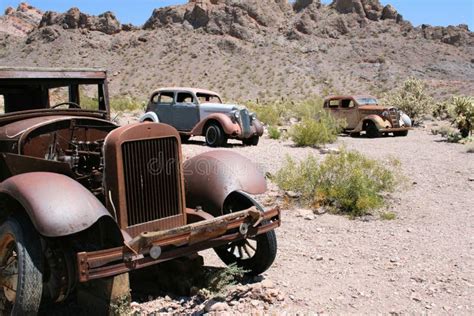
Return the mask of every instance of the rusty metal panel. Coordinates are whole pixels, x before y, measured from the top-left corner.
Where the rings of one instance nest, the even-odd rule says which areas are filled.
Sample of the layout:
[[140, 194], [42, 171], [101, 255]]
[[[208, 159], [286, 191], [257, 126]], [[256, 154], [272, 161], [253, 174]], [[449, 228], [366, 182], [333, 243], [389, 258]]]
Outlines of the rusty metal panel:
[[30, 68], [26, 67], [20, 68], [4, 67], [0, 67], [0, 79], [106, 79], [106, 71], [101, 69], [85, 69], [79, 68], [75, 69], [73, 68], [69, 69], [53, 68]]
[[78, 182], [66, 176], [54, 173], [42, 172], [34, 172], [19, 175], [9, 178], [0, 184], [0, 193], [5, 194], [18, 201], [25, 209], [39, 233], [45, 236], [52, 237], [64, 236], [76, 233], [84, 230], [90, 227], [100, 218], [104, 216], [110, 216], [109, 212], [96, 197]]
[[184, 168], [186, 196], [187, 207], [194, 208], [198, 206], [202, 207], [204, 211], [214, 214], [221, 211], [225, 200], [230, 193], [240, 190], [250, 194], [260, 194], [266, 192], [266, 183], [265, 178], [257, 166], [248, 159], [239, 154], [226, 150], [214, 150], [196, 156], [188, 160], [184, 164]]
[[[136, 221], [140, 221], [144, 219], [153, 220], [160, 220], [163, 215], [168, 215], [168, 224], [166, 218], [159, 222], [158, 226], [164, 227], [184, 225], [186, 220], [185, 216], [184, 187], [180, 163], [182, 159], [179, 136], [178, 132], [172, 127], [166, 124], [148, 123], [138, 123], [121, 127], [111, 132], [106, 138], [104, 147], [105, 157], [105, 178], [108, 210], [112, 212], [116, 212], [120, 228], [128, 231], [134, 237], [135, 233], [141, 232], [144, 227], [138, 227]], [[172, 165], [176, 168], [174, 177], [180, 178], [174, 180], [175, 186], [171, 187], [168, 183], [162, 183], [164, 192], [154, 192], [160, 182], [166, 180], [157, 178], [153, 180], [154, 188], [149, 186], [151, 182], [145, 183], [146, 177], [136, 177], [133, 185], [129, 182], [129, 191], [127, 191], [127, 179], [131, 175], [124, 172], [132, 173], [137, 172], [143, 175], [149, 172], [153, 173], [157, 171], [163, 159], [166, 155], [158, 149], [144, 149], [140, 154], [148, 156], [148, 159], [140, 159], [136, 153], [128, 158], [124, 159], [124, 143], [145, 142], [152, 140], [167, 142], [168, 138], [174, 138], [176, 143], [175, 148], [165, 149], [170, 151], [175, 150], [169, 158], [178, 162]], [[134, 219], [130, 222], [128, 204], [129, 202], [134, 204], [131, 208], [133, 212], [137, 212]], [[158, 205], [163, 202], [155, 200], [159, 197], [166, 200], [162, 194], [169, 195], [169, 199], [164, 201], [163, 205]], [[156, 210], [152, 209], [156, 205], [162, 207], [174, 207], [174, 210], [168, 209]], [[171, 196], [178, 199], [177, 206], [171, 203]], [[138, 189], [149, 191], [146, 195], [136, 189], [134, 185], [138, 185]], [[151, 218], [146, 212], [153, 212], [155, 218]], [[137, 226], [129, 230], [129, 226]], [[145, 201], [138, 201], [141, 197]], [[132, 167], [132, 163], [138, 164]], [[160, 217], [159, 212], [163, 212]]]

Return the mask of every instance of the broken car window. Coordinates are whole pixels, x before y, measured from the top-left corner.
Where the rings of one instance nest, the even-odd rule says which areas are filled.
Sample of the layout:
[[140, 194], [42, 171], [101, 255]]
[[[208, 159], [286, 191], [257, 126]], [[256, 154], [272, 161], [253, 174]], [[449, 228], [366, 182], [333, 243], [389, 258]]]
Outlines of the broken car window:
[[199, 101], [200, 104], [205, 103], [222, 103], [221, 99], [216, 95], [201, 93], [197, 93], [197, 97]]

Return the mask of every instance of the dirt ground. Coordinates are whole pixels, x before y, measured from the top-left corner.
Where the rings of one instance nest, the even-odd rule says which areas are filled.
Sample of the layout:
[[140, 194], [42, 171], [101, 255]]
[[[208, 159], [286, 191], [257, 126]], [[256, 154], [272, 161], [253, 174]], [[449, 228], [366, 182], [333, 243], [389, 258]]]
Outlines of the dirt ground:
[[[283, 209], [283, 225], [277, 230], [278, 246], [278, 256], [272, 268], [264, 274], [264, 278], [273, 282], [277, 288], [288, 294], [288, 298], [283, 305], [278, 307], [278, 312], [336, 313], [394, 313], [472, 314], [474, 310], [474, 262], [473, 257], [474, 217], [474, 155], [466, 153], [463, 145], [444, 143], [440, 137], [430, 135], [427, 129], [416, 129], [404, 138], [387, 137], [376, 139], [341, 137], [332, 147], [343, 145], [350, 149], [357, 150], [373, 158], [382, 159], [393, 156], [401, 160], [401, 171], [409, 180], [392, 198], [387, 209], [396, 213], [397, 219], [390, 221], [381, 220], [377, 217], [353, 220], [337, 215], [324, 214], [311, 221], [298, 216], [298, 209]], [[257, 163], [266, 171], [273, 172], [279, 169], [287, 154], [299, 159], [311, 154], [322, 156], [317, 149], [292, 147], [291, 142], [282, 142], [263, 138], [257, 147], [242, 147], [237, 142], [225, 149], [238, 152]], [[190, 144], [184, 145], [183, 150], [186, 158], [212, 149], [204, 146], [200, 138], [196, 138]], [[205, 251], [205, 265], [223, 266], [212, 251]], [[277, 196], [276, 187], [270, 184], [269, 196]]]

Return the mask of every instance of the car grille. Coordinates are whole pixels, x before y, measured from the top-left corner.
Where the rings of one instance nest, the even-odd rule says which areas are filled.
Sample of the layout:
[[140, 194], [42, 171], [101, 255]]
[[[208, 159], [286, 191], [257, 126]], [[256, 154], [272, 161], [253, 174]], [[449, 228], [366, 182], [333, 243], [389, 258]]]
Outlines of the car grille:
[[395, 110], [391, 110], [387, 113], [389, 113], [388, 118], [391, 121], [392, 125], [393, 128], [397, 128], [400, 127], [400, 122], [399, 124], [400, 117], [399, 112]]
[[247, 109], [244, 109], [240, 111], [240, 116], [241, 126], [244, 138], [250, 137], [251, 135], [251, 124], [250, 117], [249, 113]]
[[128, 226], [131, 226], [181, 214], [181, 186], [179, 152], [178, 143], [175, 137], [169, 137], [147, 140], [143, 140], [127, 142], [122, 145], [126, 200], [128, 219]]

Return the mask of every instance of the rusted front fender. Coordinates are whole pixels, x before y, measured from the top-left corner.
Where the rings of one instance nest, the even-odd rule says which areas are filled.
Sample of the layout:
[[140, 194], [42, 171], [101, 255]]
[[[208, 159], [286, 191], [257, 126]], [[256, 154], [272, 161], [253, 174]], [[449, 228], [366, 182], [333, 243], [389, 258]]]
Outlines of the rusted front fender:
[[102, 217], [106, 216], [111, 217], [108, 211], [97, 198], [79, 183], [68, 177], [60, 174], [44, 172], [35, 172], [18, 175], [9, 178], [0, 184], [0, 195], [2, 199], [6, 198], [10, 198], [18, 202], [23, 208], [29, 216], [33, 224], [40, 234], [49, 237], [58, 237], [73, 234], [84, 230], [90, 227]]
[[194, 208], [201, 206], [203, 210], [210, 213], [215, 216], [221, 215], [225, 200], [232, 192], [241, 191], [251, 194], [260, 194], [266, 192], [266, 181], [264, 176], [254, 163], [239, 154], [225, 150], [214, 150], [198, 155], [184, 162], [184, 172], [187, 207]]
[[372, 121], [377, 127], [379, 130], [393, 127], [390, 121], [384, 119], [378, 115], [367, 115], [362, 119], [354, 130], [356, 132], [364, 131], [363, 130], [364, 126], [364, 122], [368, 121]]
[[197, 136], [204, 135], [205, 131], [205, 127], [208, 122], [213, 121], [218, 122], [224, 131], [227, 135], [236, 136], [240, 136], [242, 133], [241, 128], [239, 124], [232, 121], [228, 115], [221, 113], [215, 113], [210, 115], [203, 120], [202, 120], [195, 126], [191, 132], [191, 134]]

